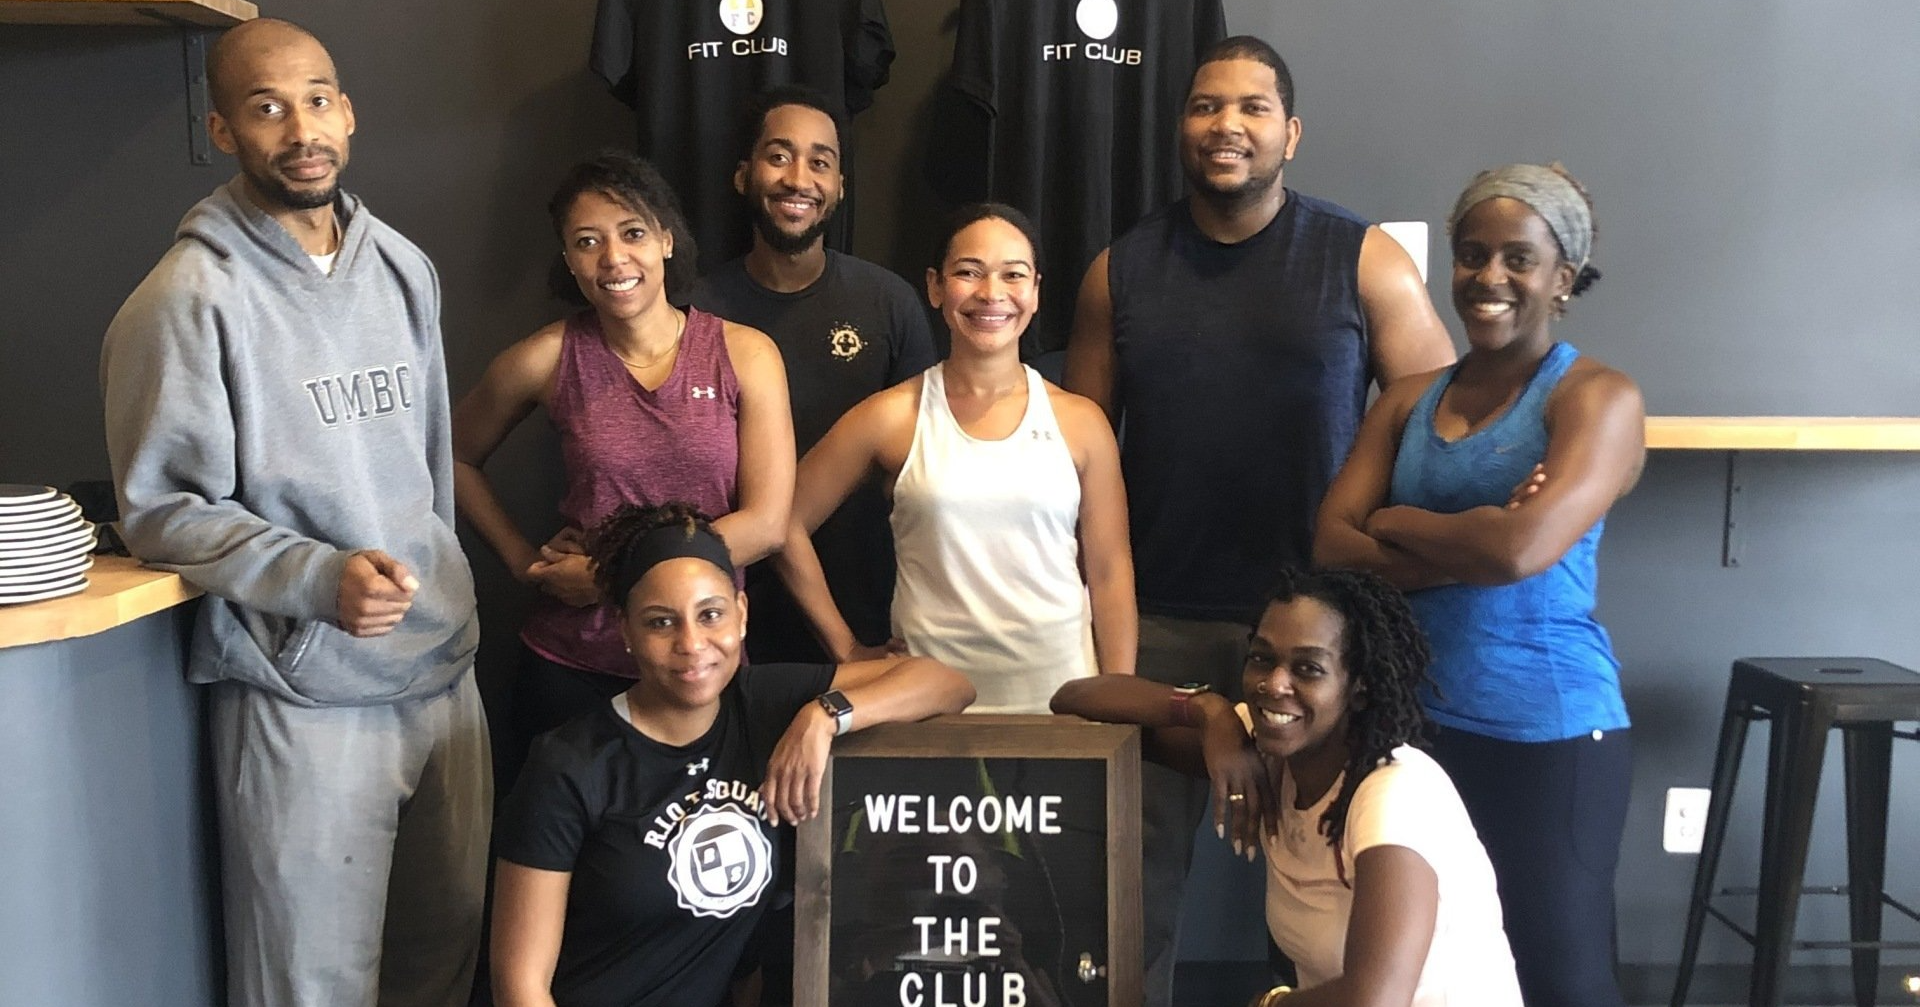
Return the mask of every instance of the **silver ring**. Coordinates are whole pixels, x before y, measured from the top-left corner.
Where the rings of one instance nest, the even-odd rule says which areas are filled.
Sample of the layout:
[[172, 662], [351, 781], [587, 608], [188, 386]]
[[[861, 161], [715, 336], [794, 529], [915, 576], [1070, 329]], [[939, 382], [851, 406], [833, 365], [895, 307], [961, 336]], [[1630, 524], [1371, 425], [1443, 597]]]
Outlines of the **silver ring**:
[[1231, 802], [1236, 802], [1245, 800], [1245, 795], [1240, 793], [1232, 793], [1227, 796], [1227, 799]]

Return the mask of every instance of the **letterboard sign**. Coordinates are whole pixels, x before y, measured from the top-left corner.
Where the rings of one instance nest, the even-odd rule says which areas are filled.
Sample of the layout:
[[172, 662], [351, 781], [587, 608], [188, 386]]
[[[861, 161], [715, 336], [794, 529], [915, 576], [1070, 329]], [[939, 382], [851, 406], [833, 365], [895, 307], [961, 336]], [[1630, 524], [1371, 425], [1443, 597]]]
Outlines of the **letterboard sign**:
[[960, 715], [915, 724], [885, 725], [837, 740], [822, 787], [822, 813], [798, 830], [795, 1001], [801, 1007], [1133, 1007], [1141, 1002], [1139, 732], [1134, 726], [1092, 724], [1072, 717]]

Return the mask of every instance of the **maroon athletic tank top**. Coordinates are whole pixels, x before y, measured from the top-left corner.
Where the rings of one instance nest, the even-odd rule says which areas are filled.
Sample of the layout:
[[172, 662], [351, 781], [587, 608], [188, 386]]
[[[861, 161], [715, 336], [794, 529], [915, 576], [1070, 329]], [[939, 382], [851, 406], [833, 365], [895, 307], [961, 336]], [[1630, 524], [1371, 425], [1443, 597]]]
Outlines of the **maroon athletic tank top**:
[[[673, 371], [659, 388], [648, 392], [605, 344], [597, 316], [589, 310], [568, 320], [547, 410], [560, 436], [567, 488], [558, 508], [568, 527], [587, 530], [621, 505], [688, 501], [716, 519], [737, 507], [739, 385], [727, 352], [721, 318], [690, 308]], [[611, 604], [577, 609], [542, 593], [522, 631], [522, 640], [542, 657], [573, 667], [630, 678], [636, 673], [619, 634], [617, 610]]]

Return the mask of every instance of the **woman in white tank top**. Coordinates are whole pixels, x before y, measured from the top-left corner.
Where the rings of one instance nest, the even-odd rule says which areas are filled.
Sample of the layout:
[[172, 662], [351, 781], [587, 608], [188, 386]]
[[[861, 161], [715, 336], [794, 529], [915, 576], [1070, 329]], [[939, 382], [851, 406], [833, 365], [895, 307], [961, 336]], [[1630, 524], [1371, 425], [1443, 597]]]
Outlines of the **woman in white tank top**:
[[800, 464], [789, 536], [774, 564], [835, 660], [857, 659], [882, 650], [856, 641], [833, 601], [809, 538], [862, 480], [879, 474], [890, 493], [898, 570], [889, 647], [940, 659], [968, 675], [980, 694], [971, 712], [1043, 713], [1060, 683], [1099, 672], [1132, 674], [1137, 646], [1137, 619], [1124, 492], [1115, 440], [1103, 412], [1091, 401], [1050, 384], [1019, 362], [1019, 341], [1038, 304], [1037, 249], [1031, 222], [1009, 206], [982, 203], [959, 210], [927, 278], [928, 296], [950, 327], [949, 358], [917, 377], [875, 394], [845, 414]]

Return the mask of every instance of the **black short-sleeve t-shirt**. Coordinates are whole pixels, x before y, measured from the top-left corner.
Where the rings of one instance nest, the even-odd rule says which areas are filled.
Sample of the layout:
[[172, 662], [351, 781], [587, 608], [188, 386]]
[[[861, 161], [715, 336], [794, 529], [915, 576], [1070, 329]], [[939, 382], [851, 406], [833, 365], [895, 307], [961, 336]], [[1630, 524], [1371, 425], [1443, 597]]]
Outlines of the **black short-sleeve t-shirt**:
[[[701, 279], [690, 302], [701, 309], [765, 331], [780, 349], [787, 371], [797, 451], [804, 456], [849, 409], [869, 396], [920, 373], [937, 361], [925, 304], [903, 278], [881, 266], [828, 249], [822, 276], [803, 290], [784, 294], [761, 287], [746, 271], [744, 259], [732, 260]], [[895, 570], [888, 501], [877, 480], [871, 479], [859, 486], [812, 538], [833, 596], [854, 634], [864, 643], [879, 644], [888, 639]], [[748, 570], [747, 588], [751, 604], [748, 647], [757, 660], [817, 661], [826, 659], [807, 618], [766, 563]]]
[[711, 1007], [724, 1000], [735, 968], [772, 895], [781, 866], [780, 839], [767, 821], [758, 791], [772, 750], [799, 710], [832, 685], [833, 665], [767, 665], [742, 668], [722, 694], [720, 711], [710, 731], [687, 746], [667, 746], [642, 735], [608, 703], [538, 739], [495, 829], [497, 856], [520, 866], [571, 873], [563, 940], [551, 991], [560, 1007]]

